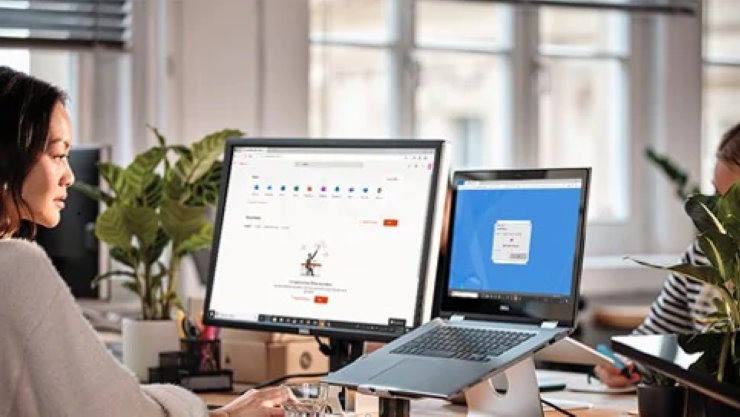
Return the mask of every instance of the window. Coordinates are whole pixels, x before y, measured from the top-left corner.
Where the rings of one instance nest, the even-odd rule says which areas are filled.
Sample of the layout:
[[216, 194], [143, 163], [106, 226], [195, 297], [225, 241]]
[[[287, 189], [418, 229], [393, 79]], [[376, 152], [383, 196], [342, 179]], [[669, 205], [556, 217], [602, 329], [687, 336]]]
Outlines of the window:
[[68, 97], [67, 107], [73, 126], [77, 126], [79, 119], [79, 104], [76, 79], [75, 62], [78, 53], [59, 50], [34, 50], [21, 48], [5, 49], [0, 47], [0, 63], [14, 69], [37, 77], [57, 86], [67, 93]]
[[417, 1], [415, 12], [414, 60], [416, 67], [414, 130], [415, 137], [447, 139], [451, 142], [453, 153], [451, 161], [453, 168], [506, 166], [510, 158], [509, 152], [500, 152], [509, 147], [510, 122], [507, 113], [511, 100], [506, 80], [510, 79], [511, 27], [510, 23], [511, 7], [488, 3], [449, 1]]
[[713, 176], [714, 156], [716, 148], [723, 133], [732, 126], [740, 121], [740, 114], [737, 110], [740, 106], [740, 2], [732, 0], [713, 0], [705, 2], [705, 11], [703, 105], [702, 186], [705, 191], [712, 191], [711, 180]]
[[623, 253], [640, 245], [628, 242], [630, 231], [639, 226], [640, 219], [635, 219], [634, 195], [630, 192], [631, 150], [634, 145], [630, 130], [630, 42], [630, 20], [625, 12], [559, 7], [516, 6], [508, 2], [469, 2], [450, 0], [311, 0], [310, 134], [321, 137], [400, 137], [441, 138], [452, 142], [452, 169], [542, 166], [594, 166], [589, 221], [610, 227], [605, 236], [621, 226], [625, 239], [618, 239], [622, 248], [614, 249], [614, 239], [600, 239], [596, 251]]
[[389, 99], [388, 42], [386, 9], [382, 0], [313, 0], [311, 4], [311, 30], [310, 105], [309, 128], [314, 135], [326, 137], [385, 137], [391, 134], [386, 112], [389, 107]]
[[593, 170], [589, 215], [591, 219], [602, 221], [624, 220], [629, 216], [628, 173], [627, 100], [628, 83], [627, 78], [627, 16], [619, 12], [543, 7], [540, 12], [540, 35], [539, 52], [541, 68], [539, 126], [539, 164], [543, 166], [588, 166], [597, 167]]

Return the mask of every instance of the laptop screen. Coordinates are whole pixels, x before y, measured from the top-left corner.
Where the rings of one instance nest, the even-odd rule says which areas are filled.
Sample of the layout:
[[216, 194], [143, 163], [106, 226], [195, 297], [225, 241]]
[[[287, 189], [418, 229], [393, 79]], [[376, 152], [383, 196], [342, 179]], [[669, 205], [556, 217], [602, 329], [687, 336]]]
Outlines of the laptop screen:
[[574, 315], [581, 268], [584, 224], [589, 170], [464, 171], [455, 174], [447, 263], [442, 308], [451, 308], [451, 313], [469, 315], [475, 313], [537, 321], [553, 320], [565, 323], [571, 322]]

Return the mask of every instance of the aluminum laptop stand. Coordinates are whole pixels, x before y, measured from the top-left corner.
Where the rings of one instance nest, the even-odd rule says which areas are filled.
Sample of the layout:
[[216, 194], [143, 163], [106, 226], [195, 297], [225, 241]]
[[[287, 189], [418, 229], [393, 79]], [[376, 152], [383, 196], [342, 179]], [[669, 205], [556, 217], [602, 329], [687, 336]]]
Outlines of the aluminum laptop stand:
[[[544, 416], [535, 370], [533, 356], [530, 354], [518, 362], [498, 373], [504, 375], [508, 386], [505, 393], [499, 393], [493, 383], [493, 377], [485, 379], [464, 391], [468, 411], [467, 417], [540, 417]], [[361, 390], [363, 394], [378, 396], [379, 400], [379, 417], [410, 417], [410, 399], [392, 396], [385, 393]], [[354, 411], [354, 401], [348, 401], [345, 411]]]

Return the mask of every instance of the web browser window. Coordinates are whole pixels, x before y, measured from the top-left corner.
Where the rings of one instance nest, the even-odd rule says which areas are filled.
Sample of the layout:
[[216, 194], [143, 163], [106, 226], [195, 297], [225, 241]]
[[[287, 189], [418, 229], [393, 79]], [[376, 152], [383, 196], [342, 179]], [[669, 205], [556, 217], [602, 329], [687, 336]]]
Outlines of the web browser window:
[[369, 330], [384, 326], [413, 326], [420, 284], [420, 270], [424, 256], [424, 241], [435, 162], [434, 149], [381, 149], [236, 147], [233, 153], [224, 204], [223, 215], [211, 295], [209, 314], [217, 319], [328, 327], [359, 323], [367, 325]]

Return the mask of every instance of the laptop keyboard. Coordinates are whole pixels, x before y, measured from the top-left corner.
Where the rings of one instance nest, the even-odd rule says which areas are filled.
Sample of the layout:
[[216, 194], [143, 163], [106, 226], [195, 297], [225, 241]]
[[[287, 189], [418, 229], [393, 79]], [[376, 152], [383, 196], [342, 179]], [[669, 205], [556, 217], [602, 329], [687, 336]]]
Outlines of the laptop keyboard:
[[399, 347], [394, 349], [391, 353], [436, 357], [452, 358], [484, 362], [488, 360], [488, 356], [498, 356], [534, 336], [537, 333], [515, 331], [495, 330], [448, 326], [440, 326], [413, 339]]

